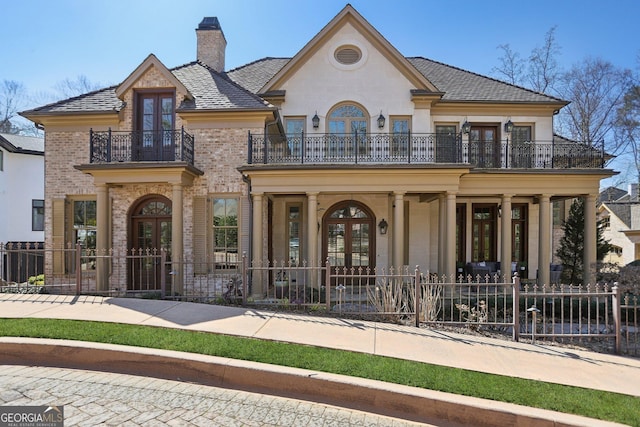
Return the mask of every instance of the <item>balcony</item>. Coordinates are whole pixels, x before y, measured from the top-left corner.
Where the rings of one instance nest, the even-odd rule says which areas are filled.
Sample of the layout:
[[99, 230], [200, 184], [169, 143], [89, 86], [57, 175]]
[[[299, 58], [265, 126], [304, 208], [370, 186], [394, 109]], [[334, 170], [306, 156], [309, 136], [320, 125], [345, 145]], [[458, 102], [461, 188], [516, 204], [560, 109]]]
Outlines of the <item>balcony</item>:
[[604, 168], [606, 157], [602, 147], [597, 148], [589, 144], [574, 142], [535, 141], [516, 143], [508, 140], [498, 141], [478, 141], [470, 142], [463, 139], [461, 134], [452, 135], [430, 134], [363, 134], [345, 135], [327, 134], [299, 135], [293, 136], [249, 134], [248, 149], [248, 164], [293, 165], [330, 165], [413, 164], [418, 165], [441, 164], [451, 164], [470, 165], [475, 168], [512, 169], [537, 169]]
[[131, 162], [185, 162], [193, 167], [194, 160], [194, 137], [188, 133], [183, 128], [178, 130], [138, 131], [90, 131], [90, 164], [101, 164]]

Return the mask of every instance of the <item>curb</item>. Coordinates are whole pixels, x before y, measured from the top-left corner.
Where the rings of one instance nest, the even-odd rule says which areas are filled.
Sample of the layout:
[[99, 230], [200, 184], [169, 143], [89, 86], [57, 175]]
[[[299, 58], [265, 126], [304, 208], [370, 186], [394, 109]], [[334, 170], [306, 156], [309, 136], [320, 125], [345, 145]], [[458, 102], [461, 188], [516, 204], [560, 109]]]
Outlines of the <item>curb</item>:
[[315, 371], [219, 357], [164, 350], [98, 343], [64, 340], [0, 337], [0, 364], [73, 368], [143, 376], [260, 393], [321, 403], [424, 423], [438, 424], [444, 421], [455, 424], [482, 426], [610, 426], [619, 426], [620, 424], [546, 410], [377, 381]]

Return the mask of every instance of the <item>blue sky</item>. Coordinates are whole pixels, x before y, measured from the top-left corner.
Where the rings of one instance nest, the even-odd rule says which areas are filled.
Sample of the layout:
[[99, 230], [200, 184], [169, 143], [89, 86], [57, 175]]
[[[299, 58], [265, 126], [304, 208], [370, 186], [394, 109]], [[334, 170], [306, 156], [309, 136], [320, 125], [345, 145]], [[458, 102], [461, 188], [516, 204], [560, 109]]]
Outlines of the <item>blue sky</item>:
[[[107, 85], [120, 83], [152, 52], [169, 68], [193, 61], [196, 55], [195, 28], [204, 16], [218, 16], [228, 42], [226, 60], [227, 70], [267, 56], [282, 57], [292, 56], [345, 6], [346, 2], [334, 0], [184, 0], [177, 2], [161, 0], [12, 0], [3, 3], [0, 29], [3, 51], [0, 79], [21, 81], [31, 92], [51, 90], [61, 80], [84, 75], [91, 81]], [[492, 1], [465, 1], [400, 0], [388, 1], [352, 0], [351, 4], [405, 56], [422, 56], [489, 76], [501, 53], [496, 46], [506, 43], [524, 56], [543, 42], [545, 32], [557, 24], [557, 41], [561, 48], [560, 65], [567, 67], [587, 56], [601, 57], [621, 67], [636, 68], [640, 47], [640, 31], [637, 20], [640, 13], [640, 2], [635, 0], [603, 1], [582, 0]]]

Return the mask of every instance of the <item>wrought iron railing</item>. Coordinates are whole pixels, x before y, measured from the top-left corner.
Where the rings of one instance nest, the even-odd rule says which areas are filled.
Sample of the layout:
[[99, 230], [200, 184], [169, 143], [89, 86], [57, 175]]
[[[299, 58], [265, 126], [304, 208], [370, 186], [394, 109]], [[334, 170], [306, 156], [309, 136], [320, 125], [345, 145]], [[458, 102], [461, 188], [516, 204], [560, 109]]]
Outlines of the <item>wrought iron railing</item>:
[[101, 131], [90, 131], [90, 163], [141, 162], [184, 162], [193, 165], [194, 159], [194, 137], [182, 128], [180, 129], [149, 131]]
[[461, 135], [423, 134], [325, 134], [268, 135], [250, 133], [248, 145], [248, 164], [296, 165], [307, 164], [469, 164], [473, 167], [482, 168], [560, 168], [603, 168], [605, 164], [605, 154], [602, 147], [586, 143], [571, 142], [537, 141], [517, 143], [507, 140], [470, 142]]

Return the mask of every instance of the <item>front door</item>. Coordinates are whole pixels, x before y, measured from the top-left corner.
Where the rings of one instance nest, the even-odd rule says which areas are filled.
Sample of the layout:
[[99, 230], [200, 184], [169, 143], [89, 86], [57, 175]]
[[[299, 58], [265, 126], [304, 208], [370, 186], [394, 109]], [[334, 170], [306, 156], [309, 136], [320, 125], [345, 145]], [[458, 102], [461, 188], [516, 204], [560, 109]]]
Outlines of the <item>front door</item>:
[[166, 283], [170, 283], [170, 279], [167, 275], [169, 270], [161, 262], [161, 250], [167, 251], [166, 261], [170, 261], [171, 239], [171, 201], [161, 196], [157, 196], [144, 199], [137, 204], [131, 215], [131, 228], [132, 234], [130, 252], [130, 270], [131, 278], [128, 289], [138, 291], [161, 290], [161, 275], [165, 274]]
[[137, 146], [134, 152], [138, 154], [133, 160], [142, 161], [175, 161], [174, 109], [174, 95], [171, 93], [144, 93], [138, 95], [138, 123], [139, 137], [137, 141]]
[[500, 142], [498, 139], [498, 126], [472, 126], [469, 135], [469, 163], [477, 167], [484, 168], [501, 168], [501, 163], [500, 161], [501, 157]]
[[375, 267], [375, 236], [374, 217], [367, 207], [357, 202], [351, 201], [339, 203], [330, 208], [324, 219], [324, 230], [326, 230], [323, 241], [323, 259], [327, 259], [332, 267], [360, 268], [364, 270]]

